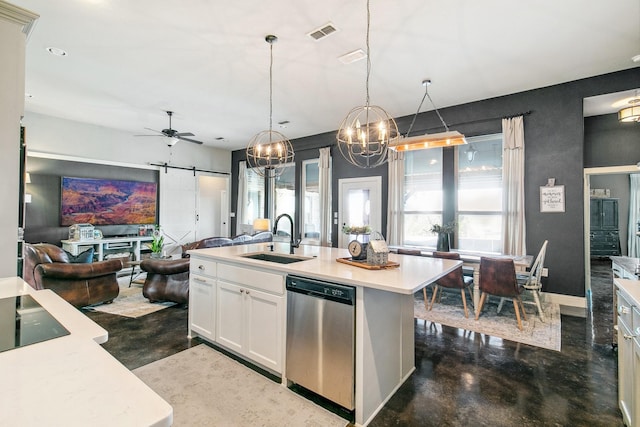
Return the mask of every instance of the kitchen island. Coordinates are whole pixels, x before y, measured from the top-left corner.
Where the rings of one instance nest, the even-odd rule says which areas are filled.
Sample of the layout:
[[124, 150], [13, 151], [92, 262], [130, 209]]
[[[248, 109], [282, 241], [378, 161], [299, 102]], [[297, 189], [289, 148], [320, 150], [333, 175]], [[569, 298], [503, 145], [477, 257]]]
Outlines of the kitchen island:
[[[287, 274], [355, 287], [355, 424], [366, 426], [388, 400], [415, 369], [414, 344], [414, 293], [461, 265], [461, 261], [389, 254], [389, 261], [398, 262], [400, 267], [380, 270], [370, 270], [340, 263], [336, 259], [350, 256], [346, 249], [306, 246], [296, 250], [296, 255], [306, 259], [288, 264], [246, 258], [247, 254], [270, 253], [268, 244], [259, 244], [205, 249], [189, 251], [191, 258], [190, 273], [189, 336], [199, 336], [228, 350], [247, 360], [280, 376], [283, 384], [287, 384], [285, 347], [287, 300], [285, 282]], [[288, 255], [289, 245], [276, 243], [274, 253]]]
[[[0, 339], [3, 350], [0, 354], [0, 425], [12, 426], [171, 426], [173, 418], [173, 408], [99, 345], [108, 339], [108, 332], [50, 290], [35, 290], [20, 278], [0, 278], [0, 327], [3, 333]], [[54, 338], [46, 338], [44, 321], [29, 322], [24, 320], [30, 316], [39, 319], [44, 315], [51, 315], [65, 331]], [[22, 342], [39, 335], [45, 336], [28, 345]], [[33, 326], [28, 332], [26, 326]], [[26, 299], [31, 304], [23, 304]]]

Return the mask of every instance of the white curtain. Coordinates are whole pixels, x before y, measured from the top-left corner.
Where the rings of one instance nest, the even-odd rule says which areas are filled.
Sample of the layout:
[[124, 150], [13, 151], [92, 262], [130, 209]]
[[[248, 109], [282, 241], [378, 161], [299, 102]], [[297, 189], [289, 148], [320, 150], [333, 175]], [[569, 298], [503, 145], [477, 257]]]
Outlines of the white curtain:
[[239, 162], [238, 183], [238, 195], [237, 199], [236, 220], [236, 234], [240, 234], [241, 225], [245, 223], [245, 207], [248, 203], [247, 179], [246, 172], [246, 162], [244, 161]]
[[331, 181], [331, 162], [330, 147], [326, 147], [319, 150], [319, 185], [320, 207], [320, 246], [331, 246], [331, 196], [332, 192]]
[[525, 221], [524, 164], [525, 155], [524, 126], [523, 116], [519, 116], [502, 120], [502, 128], [504, 141], [503, 150], [503, 171], [502, 175], [503, 183], [503, 253], [511, 255], [526, 255], [526, 225]]
[[638, 223], [640, 220], [640, 174], [630, 174], [630, 189], [629, 212], [628, 235], [628, 256], [636, 258], [640, 257], [640, 236], [636, 235], [638, 231]]
[[404, 152], [398, 152], [393, 150], [389, 150], [388, 165], [388, 201], [387, 224], [387, 243], [390, 245], [402, 245], [403, 239], [403, 219], [404, 197], [404, 177], [405, 173], [404, 162]]

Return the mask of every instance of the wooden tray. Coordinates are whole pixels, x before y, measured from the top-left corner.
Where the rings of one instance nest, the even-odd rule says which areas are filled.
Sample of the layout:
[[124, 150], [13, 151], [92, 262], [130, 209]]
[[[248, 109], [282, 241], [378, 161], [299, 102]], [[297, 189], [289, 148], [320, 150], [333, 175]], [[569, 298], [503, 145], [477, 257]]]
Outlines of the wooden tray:
[[355, 266], [361, 268], [372, 270], [380, 270], [385, 269], [396, 268], [400, 266], [400, 264], [396, 262], [391, 261], [387, 261], [386, 265], [376, 265], [368, 264], [366, 260], [353, 260], [350, 256], [345, 258], [337, 258], [336, 260], [337, 262]]

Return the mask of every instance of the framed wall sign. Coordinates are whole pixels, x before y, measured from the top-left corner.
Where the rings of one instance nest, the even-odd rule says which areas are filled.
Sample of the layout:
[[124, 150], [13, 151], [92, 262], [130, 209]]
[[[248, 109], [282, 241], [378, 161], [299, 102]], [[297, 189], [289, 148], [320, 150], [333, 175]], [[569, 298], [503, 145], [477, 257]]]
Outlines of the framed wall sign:
[[545, 212], [549, 213], [556, 212], [565, 212], [565, 200], [564, 185], [560, 185], [556, 186], [540, 186], [540, 212]]

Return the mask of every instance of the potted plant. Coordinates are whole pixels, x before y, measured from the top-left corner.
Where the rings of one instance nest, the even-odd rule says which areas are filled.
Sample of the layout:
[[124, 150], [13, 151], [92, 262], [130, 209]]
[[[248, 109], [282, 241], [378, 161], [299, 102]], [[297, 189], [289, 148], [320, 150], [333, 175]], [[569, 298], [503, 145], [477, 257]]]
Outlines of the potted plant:
[[153, 232], [153, 239], [150, 245], [151, 253], [152, 251], [151, 258], [162, 258], [162, 253], [164, 241], [164, 236], [163, 236], [159, 225], [156, 225], [155, 229]]
[[441, 251], [448, 252], [450, 249], [450, 234], [455, 231], [457, 224], [456, 222], [450, 222], [445, 225], [433, 224], [430, 229], [431, 232], [438, 235], [437, 242], [437, 251]]

